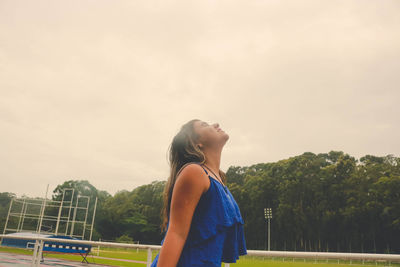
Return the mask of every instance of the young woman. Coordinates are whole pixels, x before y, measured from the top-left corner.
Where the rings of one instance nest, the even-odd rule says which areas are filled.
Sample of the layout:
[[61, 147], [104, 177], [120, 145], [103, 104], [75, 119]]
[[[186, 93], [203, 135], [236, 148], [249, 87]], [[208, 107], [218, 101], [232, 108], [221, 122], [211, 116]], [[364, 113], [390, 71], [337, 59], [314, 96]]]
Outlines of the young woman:
[[174, 137], [169, 150], [170, 175], [164, 190], [164, 201], [162, 230], [167, 232], [161, 242], [162, 248], [152, 263], [151, 267], [220, 267], [222, 262], [234, 263], [242, 255], [247, 254], [243, 229], [243, 220], [238, 205], [227, 187], [225, 174], [220, 170], [220, 162], [222, 150], [229, 137], [220, 127], [218, 123], [210, 125], [203, 121], [195, 119], [184, 124], [178, 134]]

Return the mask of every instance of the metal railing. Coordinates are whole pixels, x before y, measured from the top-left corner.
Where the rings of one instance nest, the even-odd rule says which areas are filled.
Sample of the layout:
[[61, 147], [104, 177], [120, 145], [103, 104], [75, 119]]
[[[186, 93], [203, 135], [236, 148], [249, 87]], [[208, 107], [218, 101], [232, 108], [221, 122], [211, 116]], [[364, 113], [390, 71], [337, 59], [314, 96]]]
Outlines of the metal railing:
[[[386, 261], [393, 262], [400, 262], [400, 254], [378, 254], [356, 253], [346, 253], [324, 252], [302, 252], [280, 251], [249, 250], [247, 251], [247, 255], [251, 256], [274, 257], [293, 258], [312, 259], [319, 260], [323, 259], [350, 260]], [[110, 242], [94, 241], [79, 240], [56, 238], [47, 238], [38, 236], [36, 237], [32, 236], [28, 237], [18, 236], [0, 235], [0, 238], [18, 239], [27, 240], [36, 240], [32, 258], [32, 266], [40, 266], [40, 261], [42, 257], [44, 242], [57, 242], [87, 245], [107, 247], [126, 248], [147, 249], [147, 257], [146, 266], [150, 267], [152, 262], [152, 250], [160, 250], [161, 246], [157, 245], [131, 244]], [[229, 263], [225, 263], [225, 267], [229, 267]]]

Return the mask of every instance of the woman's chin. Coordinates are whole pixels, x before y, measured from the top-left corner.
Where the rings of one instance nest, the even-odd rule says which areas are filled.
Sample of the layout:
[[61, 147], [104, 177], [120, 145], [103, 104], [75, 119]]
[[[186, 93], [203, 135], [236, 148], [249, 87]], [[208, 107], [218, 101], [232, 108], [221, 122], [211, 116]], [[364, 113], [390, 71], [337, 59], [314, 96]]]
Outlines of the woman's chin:
[[225, 141], [229, 140], [229, 135], [228, 134], [224, 132], [223, 137], [224, 141], [227, 142]]

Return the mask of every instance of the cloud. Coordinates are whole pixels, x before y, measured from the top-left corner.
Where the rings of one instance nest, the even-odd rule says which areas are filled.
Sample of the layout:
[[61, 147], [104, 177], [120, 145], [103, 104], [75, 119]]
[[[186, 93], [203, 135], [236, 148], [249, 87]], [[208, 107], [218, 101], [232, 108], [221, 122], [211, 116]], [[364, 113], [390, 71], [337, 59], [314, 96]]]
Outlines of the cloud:
[[341, 150], [354, 156], [400, 154], [400, 144], [396, 134], [399, 130], [398, 79], [400, 38], [399, 1], [347, 1], [221, 1], [165, 1], [161, 3], [122, 1], [73, 1], [65, 2], [43, 1], [2, 1], [0, 5], [0, 150], [0, 175], [2, 190], [35, 196], [41, 195], [47, 183], [54, 188], [67, 179], [86, 179], [98, 188], [112, 193], [124, 189], [130, 190], [139, 185], [168, 178], [166, 153], [173, 136], [186, 121], [196, 117], [211, 122], [218, 121], [230, 136], [222, 157], [222, 167], [225, 171], [230, 165], [247, 165], [278, 160], [310, 151], [316, 153]]

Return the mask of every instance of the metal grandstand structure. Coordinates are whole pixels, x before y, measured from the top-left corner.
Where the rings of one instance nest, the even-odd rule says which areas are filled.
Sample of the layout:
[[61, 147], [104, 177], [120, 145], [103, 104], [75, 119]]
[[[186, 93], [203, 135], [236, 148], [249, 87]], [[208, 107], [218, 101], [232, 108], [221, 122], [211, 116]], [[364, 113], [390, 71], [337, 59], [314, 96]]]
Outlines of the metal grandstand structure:
[[[82, 239], [92, 240], [92, 236], [96, 210], [97, 204], [97, 196], [94, 201], [93, 214], [89, 219], [89, 207], [91, 200], [89, 196], [75, 195], [75, 189], [71, 188], [66, 188], [62, 190], [62, 200], [55, 200], [47, 199], [48, 185], [45, 198], [14, 198], [11, 200], [4, 229], [2, 234], [25, 232], [34, 232], [38, 234], [49, 234], [67, 236]], [[91, 219], [91, 224], [87, 222]]]

